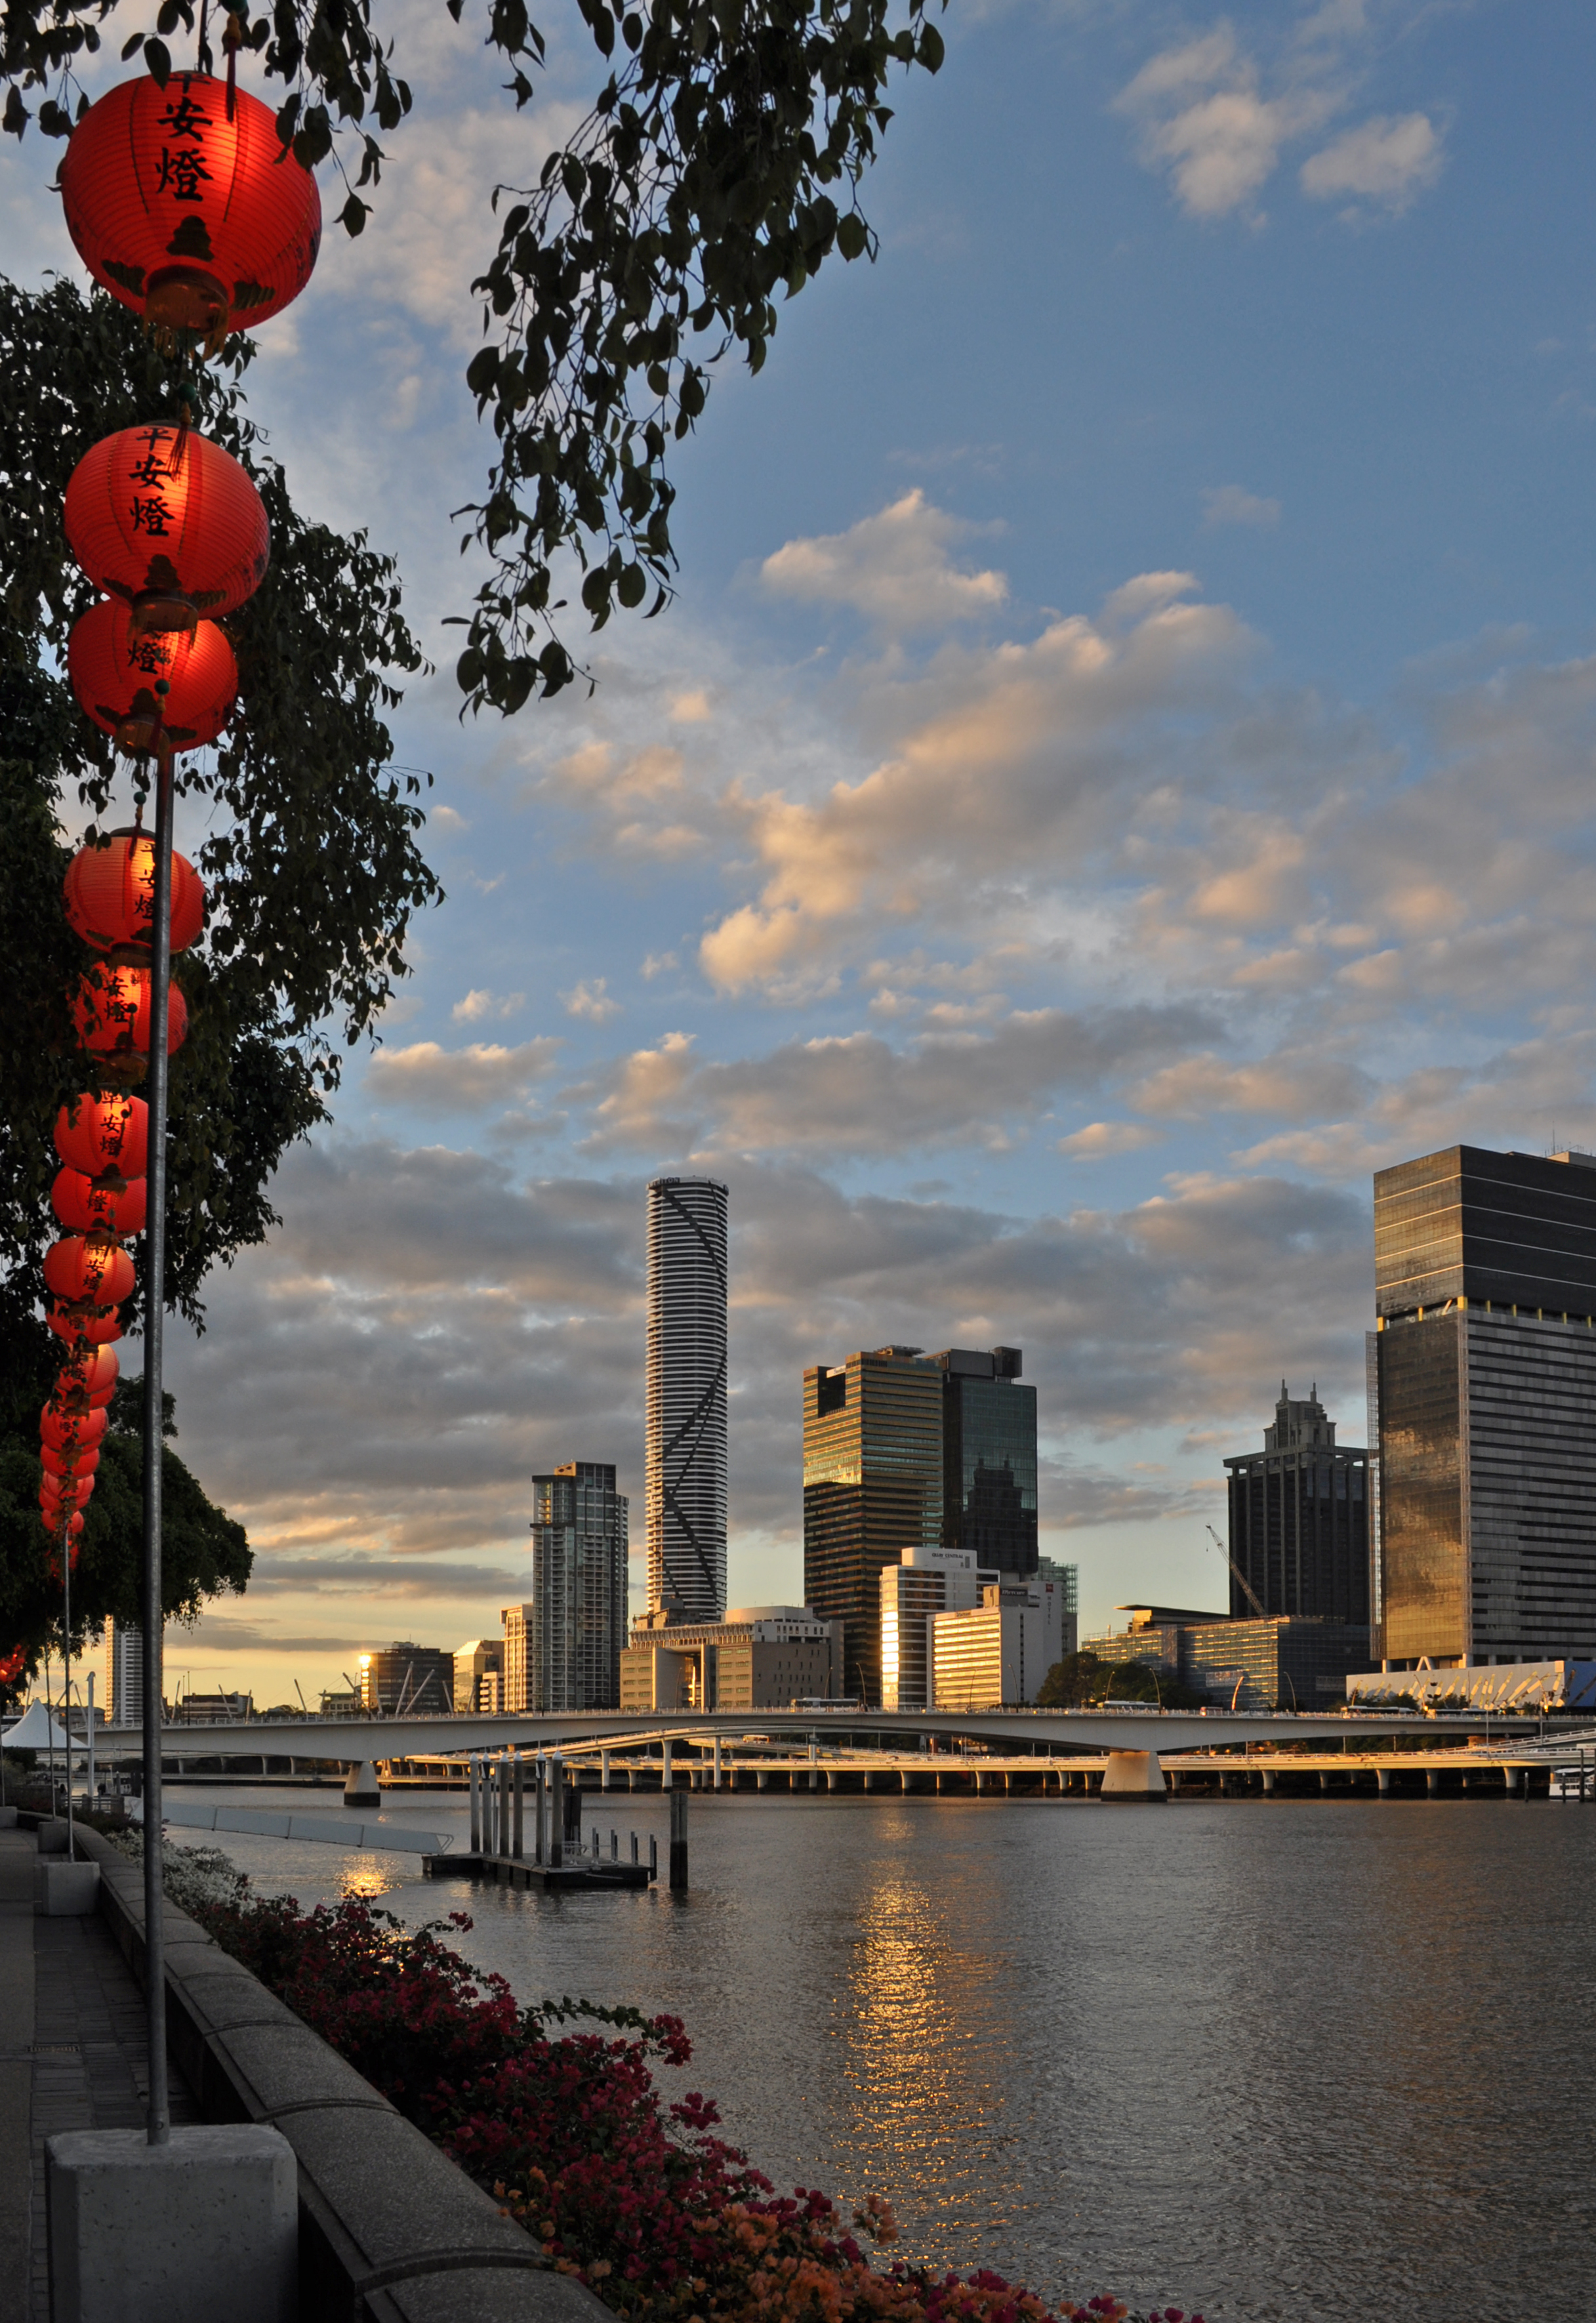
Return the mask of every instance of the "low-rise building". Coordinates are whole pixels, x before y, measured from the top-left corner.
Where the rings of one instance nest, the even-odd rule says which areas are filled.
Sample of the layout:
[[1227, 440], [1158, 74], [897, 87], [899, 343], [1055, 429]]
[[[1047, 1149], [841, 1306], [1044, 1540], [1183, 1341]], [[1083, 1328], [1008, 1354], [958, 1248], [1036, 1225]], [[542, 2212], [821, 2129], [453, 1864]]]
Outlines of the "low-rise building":
[[203, 1724], [233, 1722], [249, 1720], [253, 1716], [252, 1694], [234, 1692], [214, 1692], [204, 1694], [188, 1693], [176, 1701], [173, 1722], [180, 1724]]
[[843, 1686], [843, 1624], [823, 1620], [810, 1608], [776, 1605], [732, 1609], [718, 1622], [692, 1621], [670, 1605], [650, 1610], [633, 1621], [629, 1643], [620, 1657], [620, 1706], [623, 1712], [788, 1707], [795, 1700], [838, 1696]]
[[[453, 1656], [453, 1701], [455, 1712], [468, 1714], [500, 1708], [498, 1697], [502, 1692], [504, 1647], [502, 1639], [480, 1639], [465, 1641]], [[495, 1697], [491, 1705], [488, 1696], [491, 1692]]]
[[1368, 1626], [1312, 1616], [1241, 1620], [1184, 1609], [1144, 1605], [1116, 1608], [1130, 1617], [1127, 1630], [1089, 1638], [1085, 1647], [1107, 1665], [1137, 1663], [1204, 1694], [1215, 1704], [1252, 1710], [1321, 1711], [1344, 1701], [1348, 1676], [1361, 1668], [1367, 1657]]
[[997, 1581], [997, 1572], [981, 1568], [973, 1550], [916, 1544], [903, 1550], [898, 1564], [885, 1566], [880, 1575], [880, 1660], [883, 1709], [905, 1710], [927, 1707], [931, 1701], [929, 1621], [942, 1611], [970, 1609], [979, 1604], [981, 1585]]
[[390, 1648], [362, 1654], [359, 1659], [359, 1691], [362, 1709], [367, 1715], [414, 1715], [451, 1712], [454, 1706], [454, 1657], [451, 1652], [397, 1640]]
[[977, 1607], [937, 1612], [930, 1617], [930, 1705], [939, 1711], [976, 1711], [1034, 1703], [1047, 1673], [1061, 1657], [1062, 1593], [1057, 1584], [985, 1584]]
[[502, 1638], [500, 1708], [520, 1715], [532, 1706], [532, 1683], [537, 1613], [536, 1604], [527, 1602], [500, 1609]]

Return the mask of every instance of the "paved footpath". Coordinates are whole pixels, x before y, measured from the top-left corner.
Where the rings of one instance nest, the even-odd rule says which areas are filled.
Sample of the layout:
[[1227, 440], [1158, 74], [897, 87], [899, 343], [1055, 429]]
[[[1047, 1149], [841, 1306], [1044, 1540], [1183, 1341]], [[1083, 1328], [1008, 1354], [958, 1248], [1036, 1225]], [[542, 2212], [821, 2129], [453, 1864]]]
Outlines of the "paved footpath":
[[[0, 1830], [0, 2323], [49, 2323], [43, 2158], [44, 2138], [63, 2130], [142, 2126], [148, 2089], [142, 1992], [100, 1916], [35, 1918], [32, 1904], [36, 1847], [31, 1832]], [[189, 2091], [171, 2069], [171, 2117], [178, 2124], [198, 2119]]]

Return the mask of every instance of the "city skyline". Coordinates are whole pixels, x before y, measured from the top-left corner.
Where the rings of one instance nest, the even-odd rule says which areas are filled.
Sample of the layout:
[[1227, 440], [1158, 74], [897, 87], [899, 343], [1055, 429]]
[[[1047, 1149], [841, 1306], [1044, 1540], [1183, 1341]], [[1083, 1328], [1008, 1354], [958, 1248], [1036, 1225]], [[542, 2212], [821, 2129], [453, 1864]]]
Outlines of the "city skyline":
[[[1370, 1173], [1456, 1141], [1539, 1151], [1596, 1143], [1582, 993], [1591, 966], [1596, 570], [1582, 491], [1595, 391], [1581, 226], [1596, 26], [1561, 0], [1521, 9], [1200, 7], [1183, 20], [1133, 4], [949, 18], [944, 70], [903, 89], [863, 197], [880, 260], [827, 271], [789, 305], [758, 380], [727, 372], [674, 467], [681, 593], [656, 622], [617, 616], [592, 644], [594, 678], [512, 721], [456, 721], [450, 615], [472, 594], [447, 511], [479, 498], [489, 451], [462, 377], [478, 335], [466, 291], [491, 185], [518, 171], [592, 73], [557, 26], [534, 105], [518, 116], [477, 46], [418, 8], [402, 25], [426, 65], [358, 243], [331, 234], [301, 305], [276, 323], [246, 385], [300, 505], [397, 553], [434, 678], [414, 682], [393, 730], [398, 766], [434, 776], [426, 842], [448, 900], [419, 919], [380, 1048], [349, 1053], [330, 1131], [292, 1152], [271, 1192], [282, 1226], [206, 1287], [206, 1332], [169, 1335], [183, 1458], [256, 1545], [252, 1588], [171, 1646], [197, 1685], [313, 1695], [372, 1637], [461, 1639], [524, 1593], [527, 1478], [573, 1454], [614, 1461], [637, 1511], [644, 1492], [642, 1185], [663, 1171], [714, 1175], [731, 1189], [733, 1360], [729, 1596], [785, 1602], [799, 1591], [793, 1381], [817, 1348], [1022, 1342], [1042, 1408], [1043, 1551], [1079, 1566], [1087, 1628], [1135, 1587], [1178, 1604], [1208, 1594], [1225, 1455], [1247, 1446], [1284, 1371], [1354, 1413], [1370, 1304]], [[51, 185], [60, 149], [30, 133], [0, 179], [14, 273], [76, 272]], [[88, 91], [124, 70], [110, 52], [84, 63]]]

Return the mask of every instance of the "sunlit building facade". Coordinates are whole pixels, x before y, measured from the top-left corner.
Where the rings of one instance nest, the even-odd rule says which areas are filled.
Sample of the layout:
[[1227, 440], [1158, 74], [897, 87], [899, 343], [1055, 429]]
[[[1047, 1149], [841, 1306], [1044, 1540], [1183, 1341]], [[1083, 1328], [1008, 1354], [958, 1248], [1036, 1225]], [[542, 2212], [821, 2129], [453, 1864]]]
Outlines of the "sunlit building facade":
[[102, 1657], [103, 1706], [106, 1723], [124, 1728], [142, 1724], [143, 1711], [143, 1635], [138, 1628], [107, 1620], [103, 1634]]
[[1002, 1707], [1020, 1707], [1035, 1701], [1048, 1672], [1060, 1657], [1062, 1608], [1055, 1584], [1039, 1587], [1019, 1583], [984, 1584], [979, 1605], [968, 1610], [949, 1610], [934, 1614], [930, 1621], [930, 1706], [940, 1711], [972, 1712]]
[[1380, 1517], [1373, 1584], [1374, 1659], [1398, 1669], [1429, 1663], [1464, 1666], [1596, 1657], [1596, 1155], [1502, 1153], [1458, 1145], [1375, 1175], [1376, 1331], [1374, 1387], [1378, 1422]]
[[416, 1715], [450, 1712], [454, 1703], [454, 1657], [451, 1652], [397, 1640], [390, 1648], [363, 1653], [359, 1657], [358, 1686], [362, 1711], [368, 1715]]
[[649, 1606], [672, 1606], [697, 1621], [718, 1621], [725, 1611], [728, 1496], [728, 1189], [713, 1180], [668, 1177], [651, 1181], [647, 1189], [647, 1573]]
[[621, 1657], [619, 1702], [625, 1712], [726, 1709], [787, 1708], [798, 1702], [835, 1699], [839, 1689], [843, 1644], [840, 1625], [821, 1621], [811, 1608], [775, 1605], [729, 1610], [720, 1622], [684, 1621], [668, 1608], [650, 1609], [633, 1624], [628, 1644]]
[[897, 1564], [885, 1566], [879, 1575], [880, 1621], [881, 1707], [886, 1711], [926, 1708], [931, 1702], [929, 1621], [944, 1610], [965, 1610], [979, 1604], [982, 1584], [997, 1581], [996, 1572], [981, 1570], [973, 1553], [940, 1546], [931, 1550], [917, 1547], [904, 1551]]
[[877, 1706], [882, 1699], [880, 1575], [909, 1549], [933, 1550], [941, 1545], [943, 1510], [942, 1373], [917, 1349], [893, 1346], [852, 1354], [840, 1367], [817, 1366], [804, 1373], [803, 1438], [804, 1589], [806, 1602], [823, 1617], [843, 1624], [848, 1667], [841, 1690]]
[[472, 1639], [464, 1642], [453, 1656], [454, 1708], [457, 1713], [467, 1714], [499, 1707], [499, 1698], [502, 1691], [503, 1644], [501, 1639]]

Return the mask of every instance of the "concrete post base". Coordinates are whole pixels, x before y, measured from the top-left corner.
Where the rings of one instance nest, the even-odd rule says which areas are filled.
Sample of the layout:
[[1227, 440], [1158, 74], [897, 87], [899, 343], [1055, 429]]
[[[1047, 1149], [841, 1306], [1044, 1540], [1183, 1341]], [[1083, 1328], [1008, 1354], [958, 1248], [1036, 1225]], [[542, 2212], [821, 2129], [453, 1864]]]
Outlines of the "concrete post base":
[[34, 1866], [34, 1913], [40, 1916], [84, 1916], [94, 1913], [97, 1905], [100, 1873], [98, 1863], [54, 1856], [39, 1859]]
[[1156, 1751], [1110, 1750], [1101, 1785], [1100, 1796], [1107, 1803], [1130, 1803], [1167, 1799], [1167, 1782]]
[[166, 2146], [151, 2147], [138, 2130], [64, 2133], [46, 2141], [50, 2300], [53, 2323], [290, 2323], [297, 2310], [298, 2219], [296, 2165], [292, 2150], [279, 2132], [261, 2124], [175, 2127]]
[[381, 1795], [374, 1761], [367, 1761], [350, 1768], [344, 1789], [344, 1802], [346, 1806], [362, 1807], [381, 1807]]

